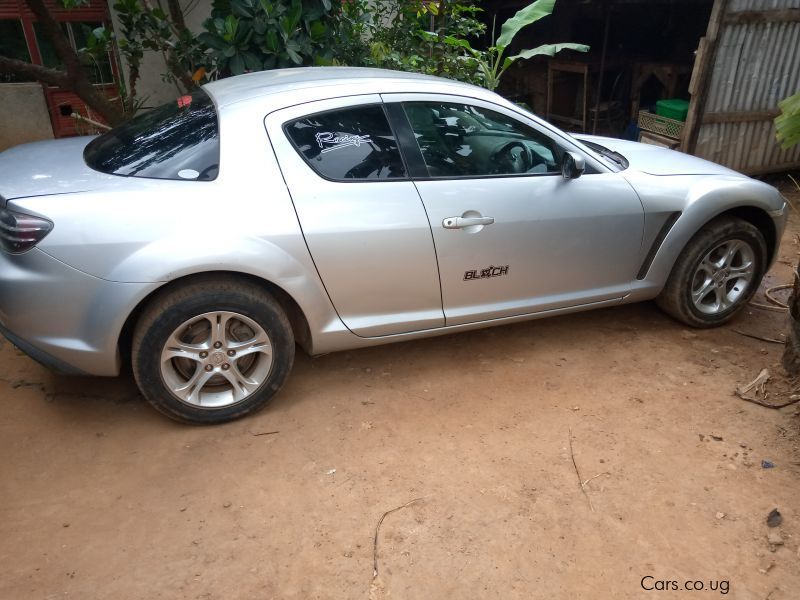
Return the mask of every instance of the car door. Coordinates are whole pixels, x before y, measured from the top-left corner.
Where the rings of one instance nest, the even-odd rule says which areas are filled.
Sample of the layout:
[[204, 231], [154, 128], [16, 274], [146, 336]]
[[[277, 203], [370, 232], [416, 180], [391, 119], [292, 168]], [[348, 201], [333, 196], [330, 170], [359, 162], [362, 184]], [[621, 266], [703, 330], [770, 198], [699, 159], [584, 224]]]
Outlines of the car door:
[[640, 199], [624, 178], [587, 155], [587, 173], [578, 179], [564, 180], [559, 166], [565, 151], [580, 152], [579, 148], [540, 124], [502, 106], [463, 97], [422, 94], [382, 96], [398, 128], [409, 127], [414, 134], [407, 154], [410, 164], [421, 157], [426, 172], [416, 172], [415, 181], [431, 223], [439, 267], [446, 324], [453, 325], [616, 300], [628, 293], [640, 263], [644, 215]]
[[444, 324], [437, 266], [430, 225], [418, 193], [408, 174], [379, 96], [369, 95], [307, 103], [270, 113], [265, 120], [266, 129], [296, 210], [306, 243], [322, 281], [339, 316], [350, 330], [360, 336], [379, 336], [439, 327]]

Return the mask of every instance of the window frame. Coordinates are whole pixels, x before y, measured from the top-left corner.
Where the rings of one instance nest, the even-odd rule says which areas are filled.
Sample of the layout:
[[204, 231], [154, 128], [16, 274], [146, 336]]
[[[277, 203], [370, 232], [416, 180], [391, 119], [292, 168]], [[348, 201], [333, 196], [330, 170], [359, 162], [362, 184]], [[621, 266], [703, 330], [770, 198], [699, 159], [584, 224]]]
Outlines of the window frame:
[[[315, 175], [327, 181], [339, 183], [380, 183], [410, 181], [412, 177], [409, 169], [409, 163], [406, 157], [403, 145], [393, 124], [385, 103], [379, 100], [375, 100], [305, 113], [301, 116], [292, 118], [282, 122], [280, 126], [281, 132], [303, 162]], [[314, 167], [297, 145], [288, 131], [289, 126], [299, 121], [314, 116], [337, 112], [362, 109], [377, 106], [381, 108], [389, 130], [394, 138], [405, 173], [404, 177], [396, 177], [377, 179], [335, 178], [324, 174]]]
[[[105, 55], [107, 59], [106, 65], [108, 71], [109, 81], [94, 81], [95, 73], [102, 79], [105, 74], [103, 68], [90, 57], [91, 62], [82, 63], [82, 67], [92, 86], [101, 87], [116, 85], [116, 75], [114, 51], [112, 47]], [[96, 20], [88, 17], [80, 17], [79, 19], [57, 20], [57, 23], [61, 28], [73, 52], [80, 58], [78, 52], [79, 46], [76, 40], [75, 28], [86, 26], [91, 28], [102, 27], [110, 28], [110, 24], [103, 19]], [[53, 69], [64, 70], [64, 66], [53, 47], [50, 48], [57, 62], [49, 64], [42, 49], [44, 41], [47, 45], [52, 45], [41, 25], [37, 20], [32, 22], [33, 40], [42, 66]]]

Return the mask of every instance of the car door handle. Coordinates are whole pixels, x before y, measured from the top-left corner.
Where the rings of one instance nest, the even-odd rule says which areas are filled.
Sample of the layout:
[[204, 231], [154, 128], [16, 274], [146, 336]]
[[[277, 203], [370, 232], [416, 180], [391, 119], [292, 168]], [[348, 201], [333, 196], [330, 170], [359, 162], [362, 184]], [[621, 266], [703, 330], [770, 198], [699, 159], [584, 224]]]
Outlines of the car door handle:
[[480, 217], [448, 217], [443, 220], [442, 226], [447, 229], [460, 229], [472, 226], [485, 225], [489, 225], [494, 223], [494, 217], [482, 216]]

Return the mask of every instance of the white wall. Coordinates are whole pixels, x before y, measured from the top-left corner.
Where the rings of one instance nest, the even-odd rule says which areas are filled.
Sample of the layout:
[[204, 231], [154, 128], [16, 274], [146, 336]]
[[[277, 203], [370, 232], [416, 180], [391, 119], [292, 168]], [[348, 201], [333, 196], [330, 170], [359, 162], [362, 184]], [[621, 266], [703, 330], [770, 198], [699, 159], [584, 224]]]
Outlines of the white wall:
[[51, 123], [42, 87], [40, 83], [0, 83], [0, 152], [15, 145], [38, 140], [50, 139], [54, 137]]

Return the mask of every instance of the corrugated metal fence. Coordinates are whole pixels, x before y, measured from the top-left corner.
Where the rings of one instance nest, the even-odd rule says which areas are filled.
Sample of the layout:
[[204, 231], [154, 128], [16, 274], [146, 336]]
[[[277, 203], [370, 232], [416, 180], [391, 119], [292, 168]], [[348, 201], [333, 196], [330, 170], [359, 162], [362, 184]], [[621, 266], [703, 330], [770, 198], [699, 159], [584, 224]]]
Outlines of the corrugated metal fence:
[[[800, 0], [717, 0], [709, 28], [706, 47], [698, 54], [695, 76], [702, 79], [694, 84], [702, 98], [693, 97], [692, 102], [697, 113], [694, 126], [696, 131], [690, 132], [687, 147], [690, 152], [749, 174], [758, 174], [800, 167], [800, 145], [788, 150], [782, 150], [775, 140], [775, 130], [772, 121], [777, 114], [777, 102], [800, 90]], [[708, 54], [705, 72], [701, 69], [704, 49]]]

